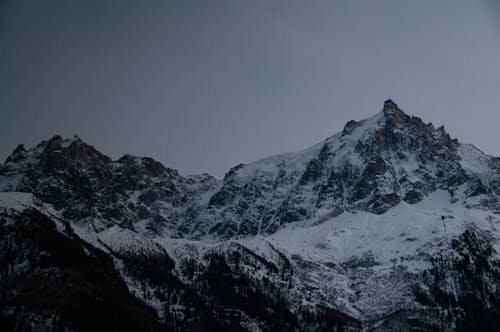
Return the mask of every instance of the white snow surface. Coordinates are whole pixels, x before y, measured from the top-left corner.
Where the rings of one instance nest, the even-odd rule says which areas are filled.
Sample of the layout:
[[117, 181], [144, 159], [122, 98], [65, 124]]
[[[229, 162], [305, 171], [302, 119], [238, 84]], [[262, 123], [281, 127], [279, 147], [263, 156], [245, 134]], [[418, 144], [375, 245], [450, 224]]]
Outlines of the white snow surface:
[[11, 209], [18, 211], [25, 209], [34, 205], [34, 198], [31, 193], [17, 192], [0, 192], [0, 208]]
[[265, 177], [276, 178], [278, 173], [282, 166], [286, 166], [287, 169], [294, 170], [301, 169], [306, 166], [308, 162], [318, 154], [324, 143], [322, 142], [301, 151], [285, 153], [267, 157], [245, 165], [237, 170], [236, 180], [241, 183], [246, 183], [255, 179], [256, 178]]
[[[500, 216], [487, 211], [467, 208], [459, 203], [450, 203], [451, 197], [447, 191], [437, 191], [418, 203], [412, 205], [402, 202], [382, 215], [378, 215], [366, 212], [345, 213], [320, 224], [311, 226], [304, 226], [299, 223], [291, 224], [267, 237], [272, 244], [291, 255], [296, 254], [313, 261], [324, 263], [332, 262], [338, 264], [348, 260], [353, 257], [371, 254], [379, 265], [377, 269], [382, 270], [390, 268], [395, 264], [405, 264], [405, 258], [426, 249], [429, 245], [442, 241], [447, 242], [452, 238], [464, 232], [468, 223], [472, 223], [482, 229], [491, 229], [489, 220], [494, 220], [500, 224]], [[414, 260], [408, 267], [413, 270], [422, 268]]]
[[[181, 239], [155, 239], [149, 240], [161, 244], [169, 254], [179, 263], [186, 259], [198, 260], [202, 265], [204, 254], [214, 250], [220, 252], [229, 251], [234, 244], [240, 244], [266, 260], [275, 263], [279, 261], [279, 253], [286, 256], [293, 262], [307, 261], [312, 265], [307, 269], [299, 269], [296, 277], [299, 283], [309, 286], [316, 290], [309, 294], [296, 295], [305, 303], [325, 303], [361, 319], [377, 317], [377, 314], [408, 305], [409, 283], [394, 275], [395, 267], [410, 273], [417, 273], [430, 267], [428, 256], [451, 249], [451, 240], [462, 234], [472, 223], [480, 229], [489, 231], [494, 239], [495, 250], [500, 253], [500, 233], [497, 228], [500, 224], [500, 215], [481, 209], [469, 208], [458, 202], [452, 203], [452, 198], [447, 191], [438, 191], [412, 205], [402, 202], [381, 216], [366, 212], [346, 213], [317, 224], [306, 221], [288, 225], [271, 235], [250, 237], [216, 243]], [[347, 263], [369, 259], [370, 265], [365, 268], [349, 268]], [[359, 288], [364, 290], [357, 297], [354, 295]], [[127, 243], [135, 241], [128, 239]]]
[[495, 176], [495, 173], [489, 165], [488, 163], [491, 157], [485, 154], [474, 146], [470, 144], [460, 144], [458, 150], [461, 159], [460, 163], [463, 168], [479, 177], [483, 181], [488, 182], [491, 178]]

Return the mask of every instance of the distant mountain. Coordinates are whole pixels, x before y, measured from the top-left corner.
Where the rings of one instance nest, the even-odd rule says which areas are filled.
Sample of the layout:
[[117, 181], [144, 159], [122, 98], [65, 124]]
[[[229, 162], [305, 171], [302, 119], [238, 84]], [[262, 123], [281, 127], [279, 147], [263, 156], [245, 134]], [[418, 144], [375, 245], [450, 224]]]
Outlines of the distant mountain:
[[[500, 158], [489, 156], [471, 145], [460, 143], [443, 130], [405, 113], [391, 100], [386, 101], [382, 110], [367, 120], [348, 122], [342, 131], [303, 151], [273, 156], [230, 169], [221, 181], [207, 174], [186, 177], [150, 158], [126, 155], [115, 162], [76, 137], [67, 140], [56, 136], [27, 150], [20, 144], [0, 167], [0, 266], [0, 326], [10, 330], [105, 330], [278, 331], [411, 331], [500, 330], [500, 262], [499, 258], [500, 190]], [[104, 317], [89, 321], [88, 317]]]

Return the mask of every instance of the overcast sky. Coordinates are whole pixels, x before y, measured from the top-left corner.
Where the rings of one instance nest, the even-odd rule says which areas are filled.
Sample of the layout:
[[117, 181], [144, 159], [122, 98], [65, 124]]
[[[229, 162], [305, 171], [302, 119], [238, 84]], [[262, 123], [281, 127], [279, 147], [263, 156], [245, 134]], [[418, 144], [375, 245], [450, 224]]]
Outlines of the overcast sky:
[[151, 156], [185, 174], [208, 172], [221, 178], [231, 166], [277, 153], [299, 150], [314, 144], [339, 131], [348, 120], [366, 118], [381, 110], [384, 99], [391, 97], [407, 112], [446, 128], [452, 136], [473, 144], [489, 154], [500, 155], [500, 8], [495, 0], [389, 1], [274, 1], [270, 0], [184, 1], [33, 1], [2, 1], [0, 9], [0, 160], [4, 160], [19, 142], [31, 146], [56, 134], [67, 136], [77, 135], [114, 159], [126, 153]]

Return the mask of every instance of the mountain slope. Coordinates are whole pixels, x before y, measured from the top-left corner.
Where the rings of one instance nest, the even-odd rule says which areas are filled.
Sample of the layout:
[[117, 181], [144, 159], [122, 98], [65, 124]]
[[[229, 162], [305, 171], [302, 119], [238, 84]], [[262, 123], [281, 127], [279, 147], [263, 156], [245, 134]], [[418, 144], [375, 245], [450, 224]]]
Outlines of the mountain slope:
[[[381, 111], [369, 119], [348, 122], [342, 131], [303, 151], [278, 155], [233, 167], [221, 181], [205, 174], [185, 177], [149, 158], [125, 156], [114, 162], [78, 138], [66, 139], [56, 136], [28, 150], [20, 145], [0, 168], [0, 206], [6, 219], [2, 225], [2, 233], [12, 248], [26, 242], [22, 215], [36, 213], [44, 226], [49, 225], [54, 237], [63, 237], [85, 252], [97, 253], [113, 264], [106, 271], [121, 283], [139, 303], [131, 306], [152, 308], [155, 315], [141, 314], [152, 329], [203, 330], [300, 331], [337, 330], [496, 330], [500, 325], [499, 225], [500, 221], [500, 159], [486, 155], [471, 145], [462, 144], [448, 135], [443, 127], [437, 128], [403, 112], [392, 100], [387, 100]], [[36, 258], [42, 251], [20, 245], [19, 258], [5, 257], [5, 271], [10, 271], [21, 262], [32, 267], [16, 277], [27, 281], [38, 267]], [[0, 310], [6, 324], [25, 319], [19, 314], [7, 315], [11, 311], [5, 302]], [[48, 304], [55, 316], [61, 310], [51, 299]], [[11, 275], [4, 273], [1, 281], [11, 282]], [[54, 268], [59, 269], [62, 262], [55, 260]], [[46, 313], [39, 320], [50, 321]]]

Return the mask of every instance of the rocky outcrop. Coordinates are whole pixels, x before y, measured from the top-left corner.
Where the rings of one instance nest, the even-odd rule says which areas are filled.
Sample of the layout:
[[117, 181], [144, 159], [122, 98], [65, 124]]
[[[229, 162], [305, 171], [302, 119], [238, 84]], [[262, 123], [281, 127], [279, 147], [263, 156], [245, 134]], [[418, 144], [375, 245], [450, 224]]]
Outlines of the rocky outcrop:
[[218, 181], [208, 175], [183, 177], [175, 170], [167, 168], [151, 158], [126, 155], [115, 162], [77, 138], [63, 140], [60, 136], [55, 136], [49, 140], [41, 142], [38, 146], [27, 151], [18, 147], [0, 168], [0, 189], [4, 191], [20, 191], [33, 193], [43, 201], [52, 204], [57, 210], [61, 210], [64, 217], [79, 223], [86, 223], [91, 228], [101, 230], [117, 224], [129, 229], [146, 230], [153, 235], [164, 234], [175, 235], [182, 221], [189, 218], [187, 211], [197, 206], [199, 197], [217, 188]]

